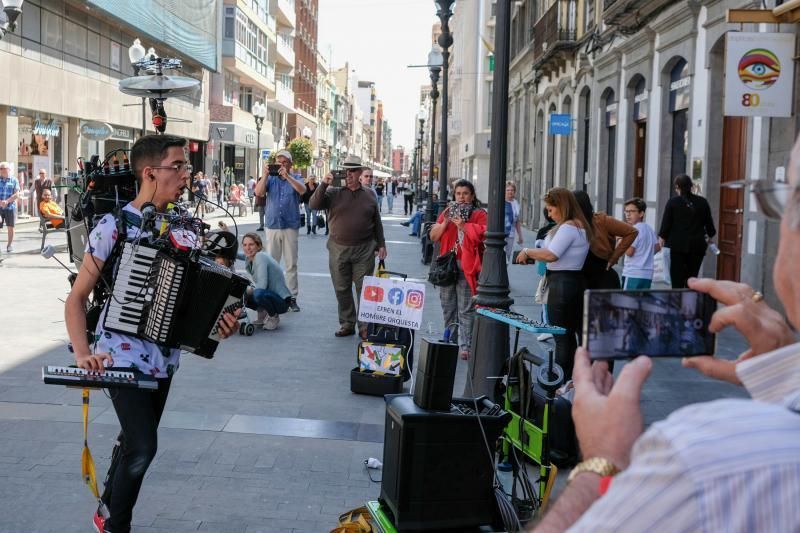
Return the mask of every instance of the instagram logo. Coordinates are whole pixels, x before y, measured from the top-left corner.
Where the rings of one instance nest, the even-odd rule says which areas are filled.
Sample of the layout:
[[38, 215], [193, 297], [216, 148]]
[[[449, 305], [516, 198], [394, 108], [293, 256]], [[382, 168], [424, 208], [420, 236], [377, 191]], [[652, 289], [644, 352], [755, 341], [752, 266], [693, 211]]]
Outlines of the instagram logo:
[[423, 307], [424, 303], [424, 292], [417, 290], [408, 290], [406, 294], [406, 298], [405, 303], [407, 307], [414, 308], [418, 309]]

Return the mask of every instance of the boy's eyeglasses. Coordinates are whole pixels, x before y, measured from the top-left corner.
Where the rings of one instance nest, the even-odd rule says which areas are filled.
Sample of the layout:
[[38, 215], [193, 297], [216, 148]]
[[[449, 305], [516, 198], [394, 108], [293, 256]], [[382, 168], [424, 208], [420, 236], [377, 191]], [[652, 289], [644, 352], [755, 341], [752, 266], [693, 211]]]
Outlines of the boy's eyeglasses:
[[169, 169], [174, 170], [179, 173], [185, 171], [191, 174], [192, 170], [193, 170], [193, 166], [189, 164], [180, 163], [175, 165], [157, 166], [151, 166], [151, 168], [156, 169]]
[[766, 217], [777, 220], [781, 219], [786, 207], [795, 195], [800, 194], [800, 185], [793, 186], [788, 183], [771, 181], [759, 179], [760, 180], [743, 180], [728, 182], [721, 184], [722, 187], [735, 189], [742, 188], [749, 186], [751, 191], [754, 195], [759, 209]]

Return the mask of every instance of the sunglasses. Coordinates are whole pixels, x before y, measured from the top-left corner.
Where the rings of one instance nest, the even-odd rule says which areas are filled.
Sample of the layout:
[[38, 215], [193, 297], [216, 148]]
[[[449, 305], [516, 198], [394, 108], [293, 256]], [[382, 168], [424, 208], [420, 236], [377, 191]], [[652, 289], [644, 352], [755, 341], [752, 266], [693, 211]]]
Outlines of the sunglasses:
[[800, 185], [793, 186], [788, 183], [763, 180], [743, 180], [728, 182], [721, 184], [722, 187], [736, 189], [750, 187], [750, 192], [754, 194], [756, 202], [760, 211], [767, 217], [771, 219], [780, 220], [788, 204], [791, 200], [793, 196], [800, 194]]

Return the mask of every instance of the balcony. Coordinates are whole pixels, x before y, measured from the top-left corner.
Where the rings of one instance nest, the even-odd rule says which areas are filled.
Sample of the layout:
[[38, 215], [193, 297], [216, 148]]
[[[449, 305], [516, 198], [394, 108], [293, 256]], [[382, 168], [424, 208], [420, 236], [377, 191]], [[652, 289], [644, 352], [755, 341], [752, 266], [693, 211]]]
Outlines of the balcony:
[[284, 74], [278, 74], [276, 80], [276, 95], [274, 99], [269, 101], [269, 106], [283, 113], [295, 113], [294, 100], [293, 81], [291, 77]]
[[577, 4], [576, 0], [557, 0], [535, 24], [533, 29], [534, 67], [545, 71], [554, 70], [560, 61], [565, 59], [563, 52], [570, 51], [575, 45], [577, 36], [576, 27], [577, 29], [576, 16]]
[[666, 5], [677, 3], [677, 0], [604, 0], [603, 5], [603, 19], [607, 26], [624, 26], [633, 25], [645, 21], [654, 13], [661, 10]]
[[296, 25], [295, 0], [277, 0], [270, 3], [270, 14], [277, 20], [277, 24], [284, 26], [288, 26], [294, 29]]
[[274, 58], [277, 63], [284, 65], [290, 68], [294, 68], [295, 62], [295, 55], [293, 45], [293, 37], [284, 33], [278, 33], [274, 46]]

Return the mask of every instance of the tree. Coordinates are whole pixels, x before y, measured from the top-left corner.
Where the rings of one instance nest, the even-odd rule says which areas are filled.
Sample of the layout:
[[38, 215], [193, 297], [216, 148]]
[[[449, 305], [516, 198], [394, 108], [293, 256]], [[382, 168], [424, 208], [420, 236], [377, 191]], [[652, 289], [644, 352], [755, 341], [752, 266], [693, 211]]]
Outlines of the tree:
[[302, 169], [311, 166], [313, 158], [313, 146], [311, 140], [303, 137], [299, 137], [291, 140], [287, 148], [293, 159], [293, 168]]

